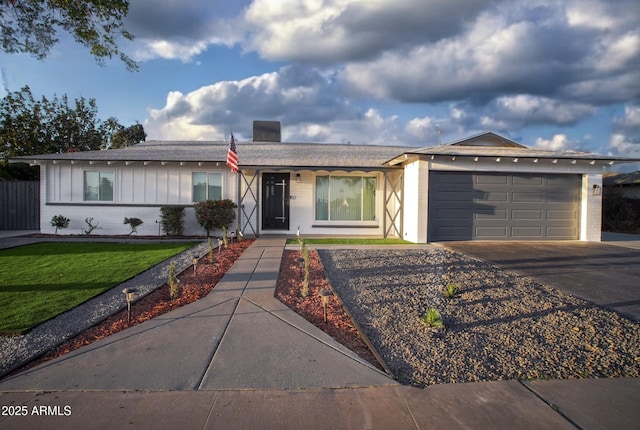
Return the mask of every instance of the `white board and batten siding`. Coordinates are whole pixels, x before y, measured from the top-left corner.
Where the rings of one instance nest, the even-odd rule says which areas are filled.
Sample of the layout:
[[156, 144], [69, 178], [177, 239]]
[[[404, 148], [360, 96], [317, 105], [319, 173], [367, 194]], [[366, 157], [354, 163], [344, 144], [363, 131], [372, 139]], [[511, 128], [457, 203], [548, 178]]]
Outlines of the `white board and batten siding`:
[[[170, 163], [164, 166], [160, 163], [149, 163], [145, 165], [141, 162], [128, 165], [121, 163], [110, 165], [103, 163], [92, 164], [79, 162], [59, 162], [55, 164], [41, 164], [42, 190], [41, 232], [46, 233], [53, 233], [55, 229], [49, 225], [53, 215], [62, 215], [70, 219], [69, 229], [58, 230], [58, 234], [81, 234], [87, 229], [86, 218], [94, 218], [93, 223], [99, 223], [99, 228], [92, 233], [109, 235], [128, 234], [131, 228], [123, 223], [124, 218], [138, 217], [144, 222], [137, 230], [139, 235], [153, 235], [164, 234], [159, 228], [161, 206], [181, 205], [185, 207], [184, 235], [202, 235], [205, 231], [196, 223], [192, 198], [192, 176], [193, 172], [222, 173], [222, 197], [236, 201], [237, 177], [225, 167], [202, 167], [195, 163]], [[113, 172], [113, 201], [84, 201], [84, 175], [85, 171], [96, 171]]]

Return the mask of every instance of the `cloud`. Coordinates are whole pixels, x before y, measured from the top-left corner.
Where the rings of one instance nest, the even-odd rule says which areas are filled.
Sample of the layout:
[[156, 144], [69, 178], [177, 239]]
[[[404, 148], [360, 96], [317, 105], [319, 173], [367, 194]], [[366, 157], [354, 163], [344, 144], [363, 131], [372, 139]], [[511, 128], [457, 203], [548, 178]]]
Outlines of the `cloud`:
[[366, 2], [351, 0], [300, 1], [290, 0], [286, 1], [256, 0], [247, 8], [244, 19], [249, 31], [247, 48], [258, 52], [263, 58], [320, 64], [333, 64], [375, 57], [384, 51], [427, 41], [436, 41], [455, 34], [489, 2], [478, 0], [461, 0], [454, 2], [443, 0], [417, 1], [413, 0], [376, 1]]
[[130, 3], [129, 13], [125, 21], [125, 27], [137, 37], [130, 48], [133, 57], [140, 62], [158, 58], [189, 62], [212, 45], [220, 45], [231, 46], [242, 41], [244, 31], [238, 24], [237, 16], [242, 9], [235, 3], [218, 0], [139, 0]]
[[[407, 49], [384, 52], [372, 61], [348, 63], [341, 77], [353, 86], [360, 94], [399, 101], [428, 103], [469, 99], [485, 102], [503, 94], [523, 94], [552, 98], [560, 96], [584, 102], [601, 100], [602, 95], [598, 90], [593, 97], [591, 81], [607, 87], [610, 101], [626, 100], [632, 87], [638, 95], [638, 87], [630, 86], [640, 78], [637, 67], [629, 73], [640, 60], [640, 32], [636, 29], [627, 29], [628, 18], [621, 19], [612, 15], [608, 19], [621, 23], [621, 27], [613, 26], [605, 31], [577, 24], [569, 25], [563, 11], [563, 2], [524, 4], [517, 2], [505, 2], [498, 8], [488, 8], [458, 34], [437, 41], [417, 44]], [[632, 6], [628, 2], [613, 2], [610, 8]]]
[[286, 66], [277, 71], [234, 81], [224, 81], [203, 87], [186, 94], [175, 92], [169, 93], [164, 108], [151, 110], [145, 128], [150, 136], [160, 136], [172, 139], [185, 138], [182, 134], [189, 124], [194, 127], [194, 131], [188, 133], [189, 139], [219, 139], [224, 137], [225, 130], [232, 126], [247, 138], [251, 136], [250, 126], [255, 119], [277, 119], [288, 125], [296, 125], [302, 123], [326, 123], [338, 118], [343, 119], [355, 119], [359, 112], [346, 100], [340, 96], [340, 86], [331, 73], [324, 73], [317, 69], [294, 66]]
[[564, 134], [555, 134], [551, 139], [537, 138], [535, 146], [538, 148], [553, 151], [561, 151], [576, 150], [579, 145], [576, 141], [572, 141]]

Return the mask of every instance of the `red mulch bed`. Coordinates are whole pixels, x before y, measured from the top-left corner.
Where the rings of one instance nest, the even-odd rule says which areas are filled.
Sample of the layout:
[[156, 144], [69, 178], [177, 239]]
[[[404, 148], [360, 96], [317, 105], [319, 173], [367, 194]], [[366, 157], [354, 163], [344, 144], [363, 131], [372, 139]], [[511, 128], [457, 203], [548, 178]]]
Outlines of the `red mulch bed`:
[[[166, 284], [132, 304], [130, 325], [127, 324], [127, 313], [126, 309], [117, 313], [55, 348], [36, 360], [11, 373], [19, 373], [41, 363], [66, 354], [81, 347], [102, 339], [134, 325], [138, 324], [200, 299], [210, 293], [219, 281], [253, 240], [232, 243], [219, 254], [216, 250], [214, 264], [210, 264], [206, 255], [198, 261], [195, 274], [192, 266], [179, 275], [181, 294], [177, 299], [169, 300], [169, 288]], [[297, 260], [300, 254], [298, 251], [285, 251], [276, 292], [276, 298], [360, 356], [379, 368], [379, 364], [358, 333], [336, 296], [329, 297], [327, 322], [324, 322], [324, 314], [319, 293], [324, 289], [331, 290], [316, 252], [311, 250], [311, 265], [309, 295], [305, 300], [300, 295], [302, 281]]]
[[347, 313], [343, 308], [337, 296], [333, 295], [329, 297], [329, 302], [327, 306], [327, 322], [324, 321], [324, 311], [321, 301], [320, 291], [325, 290], [332, 290], [325, 276], [324, 271], [316, 251], [310, 251], [311, 265], [310, 263], [309, 294], [305, 299], [301, 294], [303, 279], [298, 261], [301, 256], [301, 252], [288, 250], [283, 255], [275, 297], [340, 343], [353, 351], [376, 367], [382, 369], [375, 357], [362, 339]]

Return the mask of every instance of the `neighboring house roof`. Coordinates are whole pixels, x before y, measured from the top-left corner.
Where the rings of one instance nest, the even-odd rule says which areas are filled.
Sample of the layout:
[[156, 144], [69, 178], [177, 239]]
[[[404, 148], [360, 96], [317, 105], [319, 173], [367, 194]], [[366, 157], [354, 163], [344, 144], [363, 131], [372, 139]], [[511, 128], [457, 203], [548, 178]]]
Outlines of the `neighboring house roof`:
[[[386, 160], [411, 148], [409, 147], [339, 144], [253, 142], [237, 142], [237, 149], [240, 167], [249, 168], [278, 167], [313, 168], [326, 167], [381, 168]], [[97, 151], [91, 151], [18, 157], [13, 158], [14, 161], [51, 161], [55, 160], [116, 161], [201, 162], [226, 162], [228, 143], [224, 142], [190, 141], [148, 141], [125, 148]]]
[[635, 172], [628, 173], [622, 174], [608, 174], [603, 177], [603, 186], [640, 186], [640, 171]]

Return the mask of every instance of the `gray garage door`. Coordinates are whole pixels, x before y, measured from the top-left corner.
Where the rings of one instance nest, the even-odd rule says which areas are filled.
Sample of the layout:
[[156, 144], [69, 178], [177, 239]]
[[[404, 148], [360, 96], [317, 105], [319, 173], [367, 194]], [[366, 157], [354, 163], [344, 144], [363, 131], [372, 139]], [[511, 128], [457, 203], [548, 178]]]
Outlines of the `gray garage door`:
[[581, 175], [546, 175], [444, 172], [431, 171], [429, 179], [429, 241], [464, 240], [549, 240], [578, 239], [579, 231], [579, 204], [581, 184]]

